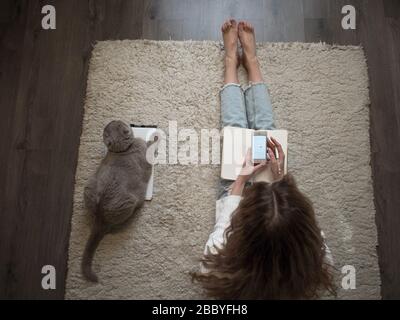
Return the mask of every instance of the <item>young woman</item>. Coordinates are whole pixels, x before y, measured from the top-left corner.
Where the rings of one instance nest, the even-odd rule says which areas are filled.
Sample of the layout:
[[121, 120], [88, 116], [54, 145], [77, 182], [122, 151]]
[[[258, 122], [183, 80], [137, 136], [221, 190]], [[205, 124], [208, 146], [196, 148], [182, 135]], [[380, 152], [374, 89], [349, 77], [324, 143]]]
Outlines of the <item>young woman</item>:
[[[216, 222], [214, 230], [209, 237], [205, 248], [201, 272], [194, 275], [194, 279], [200, 282], [210, 297], [222, 299], [305, 299], [318, 298], [325, 290], [335, 295], [335, 289], [330, 271], [332, 259], [328, 248], [325, 244], [323, 234], [318, 226], [312, 204], [308, 198], [299, 191], [291, 174], [284, 175], [284, 154], [281, 146], [274, 138], [268, 144], [269, 161], [255, 166], [251, 165], [251, 155], [249, 151], [242, 170], [235, 183], [221, 180], [221, 190], [216, 206]], [[274, 129], [273, 111], [267, 89], [263, 80], [256, 54], [256, 45], [254, 29], [249, 23], [230, 20], [223, 24], [222, 29], [225, 51], [225, 74], [224, 85], [220, 92], [222, 125], [259, 129]], [[273, 183], [256, 182], [250, 185], [249, 181], [253, 175], [270, 165], [275, 178]], [[248, 74], [249, 85], [244, 91], [238, 83], [237, 68], [242, 62]], [[242, 58], [238, 53], [238, 40], [242, 47]], [[275, 151], [280, 157], [275, 157]]]

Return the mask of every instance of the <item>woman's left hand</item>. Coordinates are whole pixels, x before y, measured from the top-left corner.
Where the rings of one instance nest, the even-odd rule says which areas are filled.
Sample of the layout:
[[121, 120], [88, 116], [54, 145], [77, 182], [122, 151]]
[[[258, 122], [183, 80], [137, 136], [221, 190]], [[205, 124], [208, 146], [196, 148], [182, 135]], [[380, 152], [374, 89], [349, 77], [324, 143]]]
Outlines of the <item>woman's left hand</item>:
[[[268, 148], [268, 152], [270, 160], [267, 164], [271, 166], [271, 173], [272, 171], [274, 181], [277, 181], [283, 178], [285, 169], [285, 155], [283, 149], [281, 145], [277, 140], [272, 137], [271, 136], [271, 140], [273, 144], [273, 148]], [[277, 150], [279, 158], [276, 158], [275, 154], [275, 150]]]

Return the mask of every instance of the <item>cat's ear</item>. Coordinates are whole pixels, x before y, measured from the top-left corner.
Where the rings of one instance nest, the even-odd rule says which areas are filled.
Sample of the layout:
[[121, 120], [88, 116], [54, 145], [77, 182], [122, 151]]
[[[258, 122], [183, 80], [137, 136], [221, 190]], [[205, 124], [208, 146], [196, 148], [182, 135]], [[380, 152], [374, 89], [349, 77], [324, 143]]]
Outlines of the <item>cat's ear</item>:
[[133, 136], [133, 131], [131, 127], [122, 121], [120, 121], [119, 123], [120, 133], [121, 131], [124, 136], [125, 136], [131, 135], [133, 138], [134, 134]]

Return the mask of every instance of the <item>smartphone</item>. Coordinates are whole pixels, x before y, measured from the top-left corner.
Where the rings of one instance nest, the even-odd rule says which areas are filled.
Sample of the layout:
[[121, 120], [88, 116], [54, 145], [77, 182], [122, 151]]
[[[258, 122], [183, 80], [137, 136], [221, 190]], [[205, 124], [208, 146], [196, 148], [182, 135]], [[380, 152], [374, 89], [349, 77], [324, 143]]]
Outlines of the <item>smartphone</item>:
[[259, 133], [255, 132], [252, 137], [252, 159], [254, 164], [260, 163], [264, 161], [268, 160], [267, 145], [267, 137], [266, 133]]

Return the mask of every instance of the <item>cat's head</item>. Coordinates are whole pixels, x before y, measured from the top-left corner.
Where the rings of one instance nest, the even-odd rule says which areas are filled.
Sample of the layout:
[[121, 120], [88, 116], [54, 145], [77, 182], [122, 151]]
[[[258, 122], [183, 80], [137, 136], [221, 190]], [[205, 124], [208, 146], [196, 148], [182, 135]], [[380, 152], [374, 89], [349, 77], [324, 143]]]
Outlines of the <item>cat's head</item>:
[[132, 144], [134, 140], [133, 130], [128, 125], [123, 122], [118, 120], [119, 121], [111, 121], [105, 128], [103, 134], [103, 140], [109, 151], [117, 153], [126, 151]]

